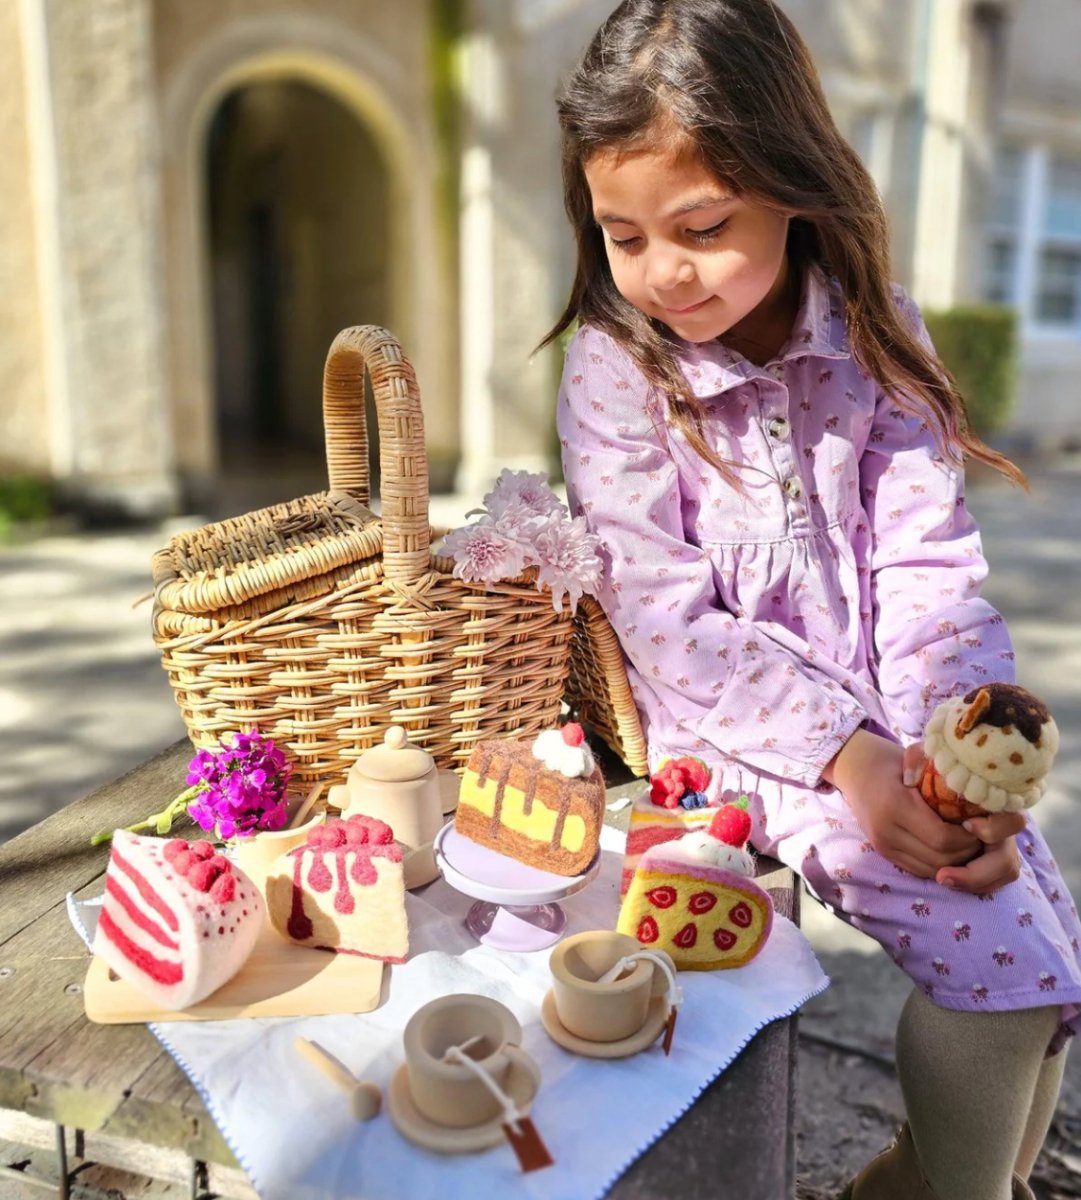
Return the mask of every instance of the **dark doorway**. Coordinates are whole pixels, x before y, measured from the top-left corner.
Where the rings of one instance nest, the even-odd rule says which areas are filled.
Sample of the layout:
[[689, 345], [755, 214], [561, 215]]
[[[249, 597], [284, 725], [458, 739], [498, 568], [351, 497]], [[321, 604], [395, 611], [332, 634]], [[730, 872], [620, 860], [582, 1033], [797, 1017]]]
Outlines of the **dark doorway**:
[[[356, 117], [326, 93], [298, 81], [256, 83], [228, 94], [213, 117], [207, 144], [208, 211], [210, 238], [215, 381], [219, 465], [214, 495], [208, 498], [216, 516], [237, 513], [326, 488], [321, 401], [322, 366], [332, 339], [346, 325], [389, 323], [390, 219], [386, 165], [373, 139]], [[375, 429], [369, 421], [369, 440], [375, 446]]]

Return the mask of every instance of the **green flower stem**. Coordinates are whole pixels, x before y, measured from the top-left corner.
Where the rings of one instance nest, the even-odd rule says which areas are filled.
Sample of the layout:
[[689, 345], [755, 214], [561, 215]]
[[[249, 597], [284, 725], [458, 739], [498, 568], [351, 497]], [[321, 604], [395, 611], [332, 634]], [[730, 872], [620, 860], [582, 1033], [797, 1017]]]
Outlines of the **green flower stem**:
[[[159, 835], [164, 835], [171, 830], [173, 822], [186, 811], [188, 806], [202, 790], [202, 784], [196, 784], [182, 792], [163, 810], [131, 826], [125, 827], [126, 831], [134, 833], [142, 830], [153, 829]], [[96, 833], [91, 839], [91, 846], [97, 846], [111, 841], [114, 831], [108, 830]]]

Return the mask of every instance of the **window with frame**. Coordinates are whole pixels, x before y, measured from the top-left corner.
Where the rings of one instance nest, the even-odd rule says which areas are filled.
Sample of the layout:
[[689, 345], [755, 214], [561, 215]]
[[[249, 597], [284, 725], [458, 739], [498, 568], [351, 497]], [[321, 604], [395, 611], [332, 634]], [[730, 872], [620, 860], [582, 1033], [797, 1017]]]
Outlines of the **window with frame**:
[[1081, 334], [1081, 157], [1071, 158], [1036, 147], [1003, 146], [997, 152], [992, 178], [990, 214], [985, 240], [983, 294], [988, 301], [1017, 306], [1025, 326], [1037, 331]]

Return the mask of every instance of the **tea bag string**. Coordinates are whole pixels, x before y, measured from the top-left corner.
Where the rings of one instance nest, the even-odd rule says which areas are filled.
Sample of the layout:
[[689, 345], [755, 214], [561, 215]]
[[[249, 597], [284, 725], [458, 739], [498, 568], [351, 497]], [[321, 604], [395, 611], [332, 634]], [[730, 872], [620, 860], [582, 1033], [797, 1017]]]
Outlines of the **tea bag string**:
[[522, 1133], [518, 1121], [523, 1115], [509, 1095], [503, 1091], [483, 1066], [464, 1052], [462, 1046], [452, 1046], [446, 1050], [443, 1056], [444, 1061], [451, 1061], [463, 1065], [476, 1076], [491, 1094], [497, 1099], [503, 1110], [503, 1119], [517, 1136]]
[[641, 950], [622, 957], [596, 981], [600, 983], [610, 983], [616, 980], [623, 971], [629, 969], [637, 960], [648, 960], [663, 970], [668, 980], [667, 1000], [670, 1008], [675, 1009], [682, 1005], [683, 993], [676, 980], [675, 972], [667, 959], [654, 951]]

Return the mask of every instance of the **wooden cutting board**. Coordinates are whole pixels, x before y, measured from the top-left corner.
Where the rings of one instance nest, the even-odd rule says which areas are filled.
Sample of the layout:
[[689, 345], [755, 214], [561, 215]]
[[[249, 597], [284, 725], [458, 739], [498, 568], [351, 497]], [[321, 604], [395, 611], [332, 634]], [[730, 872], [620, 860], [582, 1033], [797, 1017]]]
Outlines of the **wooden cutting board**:
[[110, 978], [110, 969], [103, 960], [94, 955], [84, 983], [84, 1004], [87, 1017], [95, 1023], [107, 1024], [229, 1019], [240, 1017], [275, 1017], [369, 1012], [379, 1004], [385, 963], [356, 955], [331, 953], [291, 944], [278, 936], [268, 924], [240, 972], [204, 1000], [180, 1012], [161, 1009], [121, 978]]

